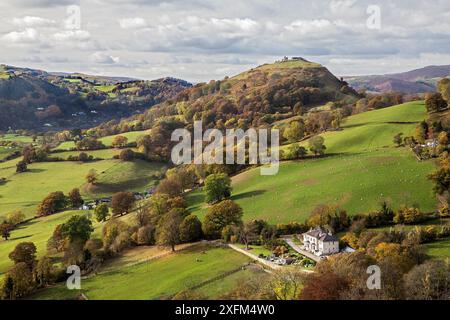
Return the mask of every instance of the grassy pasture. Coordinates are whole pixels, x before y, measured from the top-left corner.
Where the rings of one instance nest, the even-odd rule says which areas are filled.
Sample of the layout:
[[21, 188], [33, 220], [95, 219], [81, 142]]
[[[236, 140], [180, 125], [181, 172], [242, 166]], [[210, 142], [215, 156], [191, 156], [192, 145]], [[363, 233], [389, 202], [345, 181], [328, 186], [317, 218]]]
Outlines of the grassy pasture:
[[[432, 161], [418, 162], [411, 152], [405, 148], [394, 148], [393, 136], [400, 132], [411, 135], [416, 123], [425, 118], [425, 108], [423, 102], [415, 102], [399, 106], [373, 111], [350, 117], [345, 124], [342, 131], [324, 133], [328, 156], [320, 159], [313, 159], [285, 162], [280, 165], [279, 173], [274, 176], [261, 176], [258, 168], [247, 171], [233, 178], [233, 199], [244, 208], [244, 219], [265, 219], [273, 223], [296, 221], [303, 221], [318, 204], [337, 204], [352, 214], [369, 212], [378, 208], [379, 202], [385, 199], [389, 200], [395, 208], [403, 204], [411, 205], [418, 204], [425, 211], [434, 210], [436, 202], [432, 192], [432, 183], [425, 177], [436, 168]], [[207, 210], [202, 191], [195, 191], [188, 196], [191, 211], [203, 218]]]
[[[212, 248], [206, 245], [198, 245], [169, 256], [131, 266], [118, 268], [84, 280], [81, 291], [86, 294], [89, 299], [96, 300], [110, 299], [117, 300], [140, 300], [157, 299], [170, 296], [195, 285], [237, 268], [245, 263], [249, 262], [249, 258], [228, 248]], [[77, 292], [67, 290], [65, 286], [59, 285], [36, 294], [33, 298], [38, 299], [66, 299], [75, 297]], [[218, 291], [215, 285], [204, 287], [202, 293], [206, 295], [216, 295]], [[228, 288], [229, 283], [225, 283]], [[228, 258], [223, 259], [224, 255]]]
[[29, 217], [34, 216], [37, 205], [43, 198], [51, 192], [58, 191], [68, 192], [73, 188], [82, 186], [85, 182], [85, 176], [91, 169], [95, 169], [99, 173], [104, 172], [121, 161], [115, 160], [109, 160], [86, 163], [85, 164], [73, 162], [56, 162], [34, 163], [28, 166], [29, 171], [24, 173], [18, 174], [15, 173], [15, 165], [18, 160], [14, 160], [3, 163], [0, 163], [0, 176], [7, 178], [7, 182], [0, 186], [0, 213], [6, 213], [17, 209], [21, 210]]
[[90, 187], [84, 186], [83, 191], [84, 194], [91, 198], [97, 198], [107, 196], [120, 191], [142, 191], [156, 185], [158, 177], [167, 169], [166, 165], [159, 163], [152, 163], [141, 160], [137, 160], [132, 162], [117, 162], [117, 164], [111, 167], [99, 176], [98, 182], [94, 188]]
[[144, 130], [142, 131], [134, 131], [123, 133], [116, 135], [108, 136], [98, 139], [101, 141], [107, 146], [111, 146], [111, 145], [113, 141], [116, 136], [123, 136], [127, 138], [129, 143], [134, 142], [136, 142], [138, 138], [148, 133], [149, 132]]
[[16, 245], [22, 242], [32, 242], [36, 245], [38, 252], [37, 251], [38, 258], [42, 256], [46, 253], [46, 245], [48, 240], [51, 236], [56, 226], [65, 222], [73, 215], [86, 215], [90, 212], [82, 211], [67, 211], [65, 212], [46, 217], [36, 219], [22, 225], [11, 233], [11, 237], [8, 241], [0, 240], [0, 278], [12, 265], [12, 261], [8, 258], [8, 254], [13, 251]]
[[450, 259], [450, 238], [446, 238], [446, 239], [430, 243], [425, 245], [427, 252], [427, 254], [433, 258], [438, 259]]
[[0, 136], [0, 141], [20, 142], [25, 143], [31, 143], [33, 142], [33, 138], [30, 136], [24, 136], [16, 134], [5, 134]]

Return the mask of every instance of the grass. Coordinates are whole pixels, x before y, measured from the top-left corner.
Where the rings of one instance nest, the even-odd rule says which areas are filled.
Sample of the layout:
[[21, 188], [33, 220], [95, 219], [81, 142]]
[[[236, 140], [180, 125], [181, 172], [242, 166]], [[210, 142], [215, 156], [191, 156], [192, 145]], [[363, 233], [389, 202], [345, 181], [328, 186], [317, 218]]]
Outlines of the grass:
[[[418, 162], [410, 150], [403, 148], [396, 148], [392, 142], [393, 136], [399, 132], [410, 134], [416, 125], [412, 122], [419, 122], [425, 118], [425, 108], [422, 102], [411, 103], [357, 115], [349, 118], [341, 131], [324, 133], [328, 156], [323, 158], [286, 162], [282, 163], [278, 174], [274, 176], [261, 176], [259, 168], [250, 170], [232, 178], [233, 198], [244, 210], [244, 220], [265, 219], [272, 223], [284, 223], [294, 221], [304, 221], [316, 206], [322, 204], [335, 204], [347, 210], [349, 214], [364, 213], [377, 209], [381, 200], [389, 200], [395, 208], [404, 204], [409, 205], [418, 204], [424, 212], [435, 209], [436, 202], [432, 192], [432, 183], [425, 177], [436, 168], [432, 161]], [[204, 201], [204, 194], [200, 189], [188, 195], [191, 212], [203, 218], [208, 208]], [[401, 121], [409, 123], [403, 124], [393, 123]]]
[[[142, 131], [132, 131], [115, 135], [114, 135], [103, 137], [99, 139], [105, 146], [110, 147], [111, 147], [113, 141], [116, 136], [123, 136], [127, 138], [129, 143], [134, 142], [136, 142], [138, 138], [148, 133], [148, 131], [144, 130]], [[54, 150], [70, 150], [75, 148], [75, 142], [73, 141], [67, 141], [62, 143]]]
[[435, 259], [450, 259], [450, 238], [434, 242], [427, 244], [424, 245], [427, 251], [427, 254], [431, 257]]
[[21, 150], [18, 148], [9, 148], [0, 146], [0, 160], [2, 160], [8, 156], [9, 155], [16, 151]]
[[127, 138], [128, 139], [128, 143], [135, 142], [136, 142], [138, 138], [148, 133], [148, 131], [144, 131], [134, 131], [123, 133], [116, 135], [108, 136], [98, 139], [101, 141], [107, 146], [111, 146], [111, 145], [113, 141], [116, 136], [123, 136]]
[[209, 299], [221, 299], [225, 294], [230, 292], [239, 287], [249, 279], [257, 280], [262, 282], [266, 281], [265, 279], [269, 277], [266, 273], [262, 271], [258, 271], [250, 269], [245, 269], [224, 278], [218, 281], [216, 281], [205, 286], [195, 290], [194, 292], [198, 294], [202, 297], [205, 297]]
[[56, 150], [70, 150], [75, 148], [75, 142], [73, 141], [65, 141], [67, 142], [63, 142], [54, 149]]
[[132, 162], [119, 162], [100, 175], [95, 187], [83, 187], [84, 194], [92, 198], [97, 198], [107, 196], [120, 191], [142, 191], [150, 188], [156, 185], [158, 178], [164, 173], [167, 168], [163, 163], [152, 163], [141, 160], [137, 160]]
[[33, 142], [33, 138], [30, 136], [24, 136], [16, 134], [5, 134], [0, 136], [0, 141], [17, 142], [27, 143], [31, 143]]
[[[211, 248], [205, 245], [200, 245], [156, 260], [122, 268], [95, 276], [82, 281], [82, 291], [90, 300], [144, 300], [165, 298], [224, 273], [238, 268], [249, 261], [247, 257], [227, 248]], [[67, 299], [76, 296], [77, 292], [67, 290], [64, 285], [59, 285], [36, 294], [33, 298], [38, 299]], [[217, 294], [217, 289], [213, 286], [204, 288], [203, 293], [207, 295]]]
[[29, 217], [34, 216], [36, 207], [41, 200], [51, 192], [58, 191], [68, 192], [75, 187], [81, 187], [85, 182], [85, 176], [91, 169], [95, 169], [99, 173], [105, 172], [110, 168], [120, 163], [120, 160], [109, 160], [86, 163], [84, 164], [72, 162], [54, 162], [34, 163], [28, 166], [29, 171], [24, 173], [18, 174], [15, 173], [15, 165], [18, 160], [13, 160], [4, 163], [0, 163], [0, 176], [7, 178], [7, 182], [0, 186], [0, 213], [7, 213], [17, 209], [22, 211]]
[[22, 242], [33, 242], [37, 248], [37, 256], [40, 257], [46, 253], [46, 245], [48, 240], [51, 236], [56, 226], [65, 222], [73, 215], [85, 215], [89, 213], [85, 211], [67, 211], [65, 212], [46, 217], [36, 219], [22, 225], [11, 233], [11, 237], [8, 241], [0, 240], [0, 278], [12, 265], [12, 261], [8, 258], [8, 254], [13, 251], [16, 245]]
[[[268, 256], [272, 254], [272, 251], [262, 246], [254, 245], [249, 245], [249, 250], [248, 252], [257, 256], [258, 256], [261, 254], [265, 256]], [[246, 249], [246, 246], [242, 244], [234, 244], [238, 247], [242, 249]]]

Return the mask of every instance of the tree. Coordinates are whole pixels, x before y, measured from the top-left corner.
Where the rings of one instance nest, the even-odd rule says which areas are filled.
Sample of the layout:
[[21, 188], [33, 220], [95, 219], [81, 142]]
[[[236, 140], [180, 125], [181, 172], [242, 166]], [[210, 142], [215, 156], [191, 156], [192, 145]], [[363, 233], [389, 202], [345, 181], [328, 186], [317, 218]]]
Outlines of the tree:
[[30, 271], [33, 267], [35, 263], [36, 259], [36, 254], [37, 250], [35, 245], [31, 242], [22, 242], [17, 245], [13, 251], [9, 254], [9, 258], [16, 264], [21, 263], [25, 263], [30, 269]]
[[202, 225], [200, 221], [196, 215], [190, 215], [186, 217], [180, 225], [180, 240], [183, 242], [192, 242], [200, 239], [202, 235]]
[[122, 150], [119, 156], [119, 160], [120, 159], [123, 161], [133, 161], [134, 159], [135, 154], [133, 150], [129, 149]]
[[170, 196], [171, 197], [175, 197], [179, 196], [183, 194], [183, 188], [181, 183], [173, 176], [161, 180], [157, 188], [156, 192], [160, 194], [166, 194]]
[[97, 221], [100, 222], [104, 222], [106, 221], [108, 216], [109, 216], [109, 208], [107, 204], [103, 203], [104, 204], [101, 204], [95, 208], [94, 213], [95, 216]]
[[12, 300], [15, 298], [14, 295], [14, 281], [11, 275], [10, 274], [6, 274], [6, 275], [1, 288], [0, 289], [0, 300]]
[[425, 141], [427, 138], [428, 128], [428, 124], [424, 121], [423, 121], [416, 127], [414, 136], [415, 140], [422, 144], [426, 142]]
[[441, 146], [446, 147], [448, 146], [449, 142], [448, 132], [443, 131], [439, 133], [438, 137], [438, 141]]
[[130, 192], [120, 192], [113, 195], [111, 204], [112, 206], [112, 212], [114, 216], [119, 215], [123, 215], [124, 213], [128, 213], [129, 211], [133, 206], [136, 200], [134, 194]]
[[443, 110], [447, 108], [447, 103], [443, 98], [441, 94], [442, 93], [430, 93], [425, 96], [425, 102], [426, 108], [428, 113], [438, 112]]
[[105, 225], [102, 230], [102, 237], [103, 245], [105, 249], [112, 249], [113, 245], [117, 238], [118, 240], [119, 235], [124, 234], [128, 234], [129, 230], [129, 228], [127, 224], [122, 221], [118, 219], [110, 219]]
[[416, 266], [407, 273], [404, 278], [405, 284], [405, 290], [408, 299], [419, 300], [446, 300], [450, 299], [450, 268], [448, 264], [443, 261], [434, 260], [432, 261], [428, 261], [423, 264]]
[[18, 225], [24, 221], [25, 219], [25, 214], [24, 214], [20, 211], [16, 211], [9, 213], [7, 216], [7, 223], [8, 223], [14, 226]]
[[227, 174], [221, 173], [219, 174], [212, 174], [208, 176], [205, 180], [205, 185], [204, 189], [206, 194], [206, 201], [209, 203], [216, 203], [231, 196], [231, 180]]
[[80, 191], [78, 188], [75, 188], [69, 192], [68, 198], [69, 202], [72, 207], [73, 208], [77, 208], [83, 205], [84, 201], [81, 196]]
[[23, 161], [19, 161], [16, 165], [16, 173], [22, 173], [27, 171], [27, 162], [22, 160]]
[[440, 93], [442, 97], [447, 103], [450, 107], [450, 79], [448, 78], [444, 78], [438, 82], [438, 90]]
[[63, 193], [64, 192], [53, 192], [48, 195], [39, 205], [37, 209], [37, 212], [38, 216], [44, 216], [53, 214], [61, 211], [65, 209], [67, 205], [67, 199]]
[[87, 153], [83, 152], [81, 152], [78, 156], [78, 161], [83, 162], [88, 162], [90, 159], [89, 155]]
[[39, 287], [43, 287], [53, 282], [54, 278], [53, 271], [53, 267], [52, 262], [50, 258], [46, 256], [43, 256], [38, 262], [34, 270], [34, 278], [36, 283]]
[[75, 215], [73, 216], [66, 222], [61, 226], [61, 233], [63, 237], [69, 239], [70, 242], [79, 241], [85, 243], [89, 239], [91, 234], [94, 230], [92, 226], [92, 222], [88, 217]]
[[5, 222], [4, 222], [0, 224], [0, 234], [2, 238], [6, 241], [9, 239], [11, 231], [13, 230], [13, 226], [12, 225]]
[[11, 277], [12, 288], [12, 292], [10, 295], [12, 299], [21, 298], [26, 296], [30, 294], [34, 289], [34, 284], [32, 272], [26, 263], [17, 263], [8, 273], [7, 277]]
[[438, 195], [442, 195], [449, 192], [450, 188], [450, 167], [446, 166], [439, 168], [436, 172], [435, 172], [429, 175], [428, 179], [434, 182], [434, 184], [433, 191]]
[[228, 225], [241, 225], [242, 221], [243, 211], [241, 207], [231, 200], [225, 200], [221, 202], [212, 206], [209, 210], [205, 217], [203, 225], [203, 229], [205, 236], [211, 239], [217, 239], [221, 237], [222, 231], [223, 228]]
[[307, 152], [306, 148], [297, 143], [294, 143], [290, 145], [287, 150], [287, 154], [286, 159], [288, 160], [292, 160], [302, 158], [306, 156]]
[[115, 137], [112, 142], [112, 146], [115, 148], [122, 148], [126, 146], [128, 142], [128, 138], [124, 136], [120, 135], [119, 135]]
[[153, 245], [155, 242], [155, 227], [152, 225], [146, 225], [141, 227], [140, 227], [137, 232], [137, 244], [140, 245]]
[[294, 121], [290, 123], [289, 127], [286, 128], [283, 133], [283, 137], [291, 143], [296, 142], [303, 138], [304, 137], [305, 127], [304, 129], [304, 124], [299, 122], [300, 121]]
[[86, 179], [87, 183], [92, 184], [96, 184], [96, 183], [98, 179], [98, 175], [95, 169], [91, 169], [86, 176]]
[[312, 274], [308, 275], [305, 285], [300, 295], [300, 299], [305, 300], [339, 300], [341, 292], [346, 291], [349, 287], [350, 281], [347, 279], [333, 273], [329, 272], [330, 273]]
[[246, 246], [246, 250], [249, 250], [249, 245], [258, 235], [257, 225], [255, 223], [251, 222], [246, 222], [239, 230], [239, 238], [242, 243]]
[[396, 145], [398, 147], [400, 147], [402, 144], [403, 140], [402, 135], [403, 137], [403, 133], [398, 133], [398, 134], [394, 136], [393, 141]]
[[315, 136], [308, 141], [311, 153], [312, 151], [316, 156], [318, 155], [322, 155], [325, 153], [326, 147], [324, 144], [324, 138], [320, 136]]
[[269, 286], [271, 290], [276, 297], [276, 300], [289, 300], [298, 299], [305, 281], [305, 276], [303, 271], [296, 268], [287, 269], [282, 270], [278, 270], [273, 273], [272, 277], [269, 281]]
[[183, 220], [183, 219], [179, 212], [173, 209], [163, 216], [158, 224], [156, 234], [156, 241], [158, 245], [170, 247], [173, 252], [175, 251], [175, 245], [179, 244], [181, 240], [180, 239], [180, 231], [179, 227]]

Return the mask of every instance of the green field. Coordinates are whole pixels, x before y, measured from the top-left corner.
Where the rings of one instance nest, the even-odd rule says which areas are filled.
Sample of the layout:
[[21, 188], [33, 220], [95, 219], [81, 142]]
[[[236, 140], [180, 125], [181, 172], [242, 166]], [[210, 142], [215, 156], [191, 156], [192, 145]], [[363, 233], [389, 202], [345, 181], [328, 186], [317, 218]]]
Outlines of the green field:
[[450, 259], [450, 238], [430, 243], [425, 245], [425, 246], [427, 250], [427, 254], [433, 258], [438, 259]]
[[65, 222], [73, 215], [85, 215], [89, 213], [85, 211], [69, 211], [46, 217], [36, 219], [22, 225], [17, 229], [11, 232], [11, 237], [8, 241], [0, 240], [0, 278], [12, 265], [12, 261], [8, 258], [8, 254], [13, 251], [16, 245], [22, 242], [33, 242], [36, 246], [38, 250], [38, 257], [43, 256], [46, 252], [46, 245], [48, 240], [51, 236], [56, 226]]
[[24, 136], [16, 134], [5, 134], [0, 136], [0, 141], [20, 142], [25, 143], [31, 143], [33, 142], [33, 138], [30, 136]]
[[[205, 245], [199, 245], [172, 255], [132, 266], [120, 268], [83, 280], [81, 290], [89, 299], [96, 300], [108, 299], [117, 300], [143, 300], [165, 298], [224, 273], [238, 268], [249, 261], [246, 256], [227, 248], [211, 248]], [[68, 299], [76, 296], [77, 292], [67, 290], [62, 284], [41, 292], [34, 296], [35, 299]], [[209, 296], [217, 295], [221, 289], [212, 284], [201, 289], [202, 294]], [[236, 277], [229, 282], [225, 281], [222, 285], [229, 288], [235, 282]]]
[[155, 186], [159, 177], [164, 173], [167, 168], [167, 166], [161, 163], [152, 163], [141, 160], [136, 160], [132, 162], [119, 162], [101, 174], [95, 188], [83, 188], [83, 193], [89, 197], [94, 198], [98, 198], [111, 195], [111, 194], [122, 191], [142, 191]]
[[[37, 205], [49, 192], [60, 191], [67, 192], [76, 187], [81, 188], [82, 194], [86, 199], [98, 198], [111, 195], [119, 191], [143, 191], [155, 185], [157, 179], [166, 169], [165, 165], [158, 163], [152, 163], [141, 160], [130, 162], [123, 162], [119, 160], [104, 160], [85, 163], [73, 162], [52, 162], [34, 163], [28, 166], [29, 172], [15, 174], [17, 160], [0, 163], [0, 177], [7, 177], [7, 182], [0, 186], [0, 215], [16, 210], [21, 210], [29, 217], [34, 216]], [[91, 169], [95, 169], [99, 175], [99, 180], [96, 188], [85, 188], [85, 177]]]
[[148, 133], [148, 131], [144, 131], [146, 130], [142, 131], [133, 131], [119, 134], [105, 137], [98, 139], [101, 141], [107, 146], [111, 146], [112, 143], [114, 138], [117, 136], [123, 136], [127, 138], [128, 139], [128, 143], [135, 142], [136, 142], [138, 138]]
[[[272, 223], [296, 221], [304, 221], [316, 206], [322, 204], [335, 204], [345, 209], [351, 214], [366, 213], [378, 208], [380, 201], [389, 200], [395, 209], [403, 204], [410, 205], [417, 204], [425, 211], [435, 210], [436, 201], [432, 193], [432, 183], [425, 177], [436, 168], [432, 161], [418, 162], [410, 150], [406, 148], [396, 148], [392, 141], [395, 134], [402, 132], [406, 135], [411, 134], [415, 127], [414, 123], [426, 119], [425, 108], [421, 101], [360, 114], [350, 117], [344, 125], [342, 131], [329, 132], [324, 134], [328, 157], [281, 163], [278, 175], [272, 176], [261, 176], [258, 168], [247, 171], [233, 178], [233, 199], [244, 208], [244, 219], [265, 219]], [[191, 211], [202, 218], [207, 210], [202, 191], [197, 191], [188, 195]], [[409, 122], [401, 124], [392, 122]]]
[[7, 182], [0, 186], [0, 212], [1, 214], [10, 212], [14, 210], [21, 210], [29, 217], [34, 216], [37, 205], [43, 198], [51, 192], [58, 191], [68, 192], [75, 187], [81, 187], [85, 182], [85, 176], [91, 169], [95, 169], [99, 173], [105, 172], [108, 169], [121, 162], [118, 160], [109, 160], [86, 163], [64, 162], [53, 162], [34, 163], [28, 166], [29, 171], [24, 173], [18, 174], [15, 173], [17, 160], [13, 160], [4, 163], [0, 163], [0, 176], [7, 178]]
[[[136, 142], [138, 138], [148, 133], [147, 129], [142, 131], [132, 131], [115, 135], [108, 136], [100, 138], [99, 139], [100, 141], [104, 143], [105, 146], [110, 147], [112, 143], [114, 138], [117, 136], [123, 136], [127, 138], [129, 143], [134, 142]], [[75, 148], [75, 144], [74, 141], [67, 141], [62, 143], [55, 149], [58, 150], [70, 150]]]
[[0, 146], [0, 160], [2, 160], [9, 155], [16, 151], [21, 150], [17, 148], [12, 148], [4, 147]]

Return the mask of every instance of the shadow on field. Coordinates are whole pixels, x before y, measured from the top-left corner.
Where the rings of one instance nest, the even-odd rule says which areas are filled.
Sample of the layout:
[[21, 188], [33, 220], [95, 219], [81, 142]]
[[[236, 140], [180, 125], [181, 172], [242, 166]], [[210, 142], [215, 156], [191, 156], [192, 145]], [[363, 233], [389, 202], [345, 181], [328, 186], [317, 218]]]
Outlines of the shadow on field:
[[231, 197], [232, 200], [238, 200], [255, 196], [258, 196], [263, 194], [267, 192], [266, 190], [254, 190], [256, 191], [247, 192], [238, 194]]

